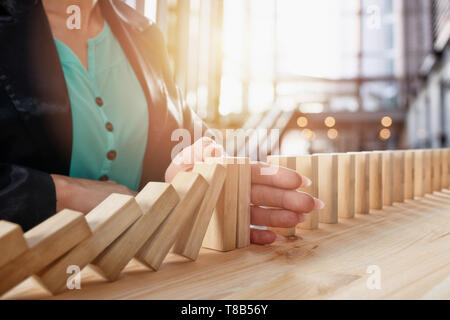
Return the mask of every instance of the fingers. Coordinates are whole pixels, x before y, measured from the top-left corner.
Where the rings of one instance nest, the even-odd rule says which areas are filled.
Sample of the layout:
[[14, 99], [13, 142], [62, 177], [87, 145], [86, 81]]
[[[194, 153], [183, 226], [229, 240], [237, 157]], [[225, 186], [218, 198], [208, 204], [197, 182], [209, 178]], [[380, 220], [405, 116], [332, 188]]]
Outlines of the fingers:
[[288, 210], [263, 208], [255, 206], [251, 206], [251, 224], [261, 226], [275, 227], [286, 228], [295, 227], [298, 223], [303, 222], [305, 218], [303, 214], [296, 213]]
[[177, 154], [167, 169], [165, 174], [165, 178], [167, 182], [171, 182], [178, 172], [182, 171], [186, 172], [191, 171], [195, 163], [204, 161], [207, 157], [218, 157], [222, 156], [224, 152], [222, 146], [218, 144], [213, 140], [204, 136], [203, 138], [199, 139], [192, 145], [187, 147]]
[[251, 202], [257, 206], [262, 206], [275, 207], [285, 209], [299, 213], [305, 213], [310, 212], [313, 210], [321, 210], [324, 206], [323, 202], [314, 198], [306, 193], [294, 190], [285, 190], [276, 188], [271, 186], [254, 184], [251, 190]]
[[276, 240], [276, 235], [274, 232], [266, 230], [261, 230], [252, 228], [250, 232], [250, 237], [251, 243], [262, 245], [270, 244]]
[[296, 189], [302, 187], [306, 187], [311, 185], [311, 181], [308, 177], [303, 177], [293, 170], [287, 168], [260, 162], [253, 162], [252, 165], [252, 183], [257, 184], [267, 185], [284, 189]]

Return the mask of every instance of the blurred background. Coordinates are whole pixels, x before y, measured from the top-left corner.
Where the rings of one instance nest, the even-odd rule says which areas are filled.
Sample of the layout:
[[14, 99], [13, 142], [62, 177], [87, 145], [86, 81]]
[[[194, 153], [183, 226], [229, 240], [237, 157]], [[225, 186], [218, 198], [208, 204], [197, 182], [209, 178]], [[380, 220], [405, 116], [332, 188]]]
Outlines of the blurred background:
[[129, 3], [158, 24], [165, 36], [176, 81], [183, 92], [187, 103], [213, 128], [249, 128], [280, 129], [280, 150], [268, 148], [270, 153], [293, 154], [393, 149], [450, 147], [450, 0], [130, 0]]

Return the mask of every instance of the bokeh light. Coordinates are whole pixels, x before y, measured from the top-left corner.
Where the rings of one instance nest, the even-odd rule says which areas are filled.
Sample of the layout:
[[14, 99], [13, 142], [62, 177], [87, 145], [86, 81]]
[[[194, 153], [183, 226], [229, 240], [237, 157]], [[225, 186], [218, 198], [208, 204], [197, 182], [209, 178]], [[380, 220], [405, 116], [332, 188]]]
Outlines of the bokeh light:
[[325, 125], [330, 128], [334, 126], [336, 122], [334, 117], [330, 116], [328, 116], [324, 121]]

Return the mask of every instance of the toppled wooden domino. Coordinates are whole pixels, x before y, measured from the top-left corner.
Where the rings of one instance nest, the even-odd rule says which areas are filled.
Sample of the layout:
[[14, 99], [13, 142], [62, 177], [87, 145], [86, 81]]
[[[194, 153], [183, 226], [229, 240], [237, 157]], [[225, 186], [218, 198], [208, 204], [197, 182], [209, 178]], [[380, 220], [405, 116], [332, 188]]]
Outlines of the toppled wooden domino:
[[[63, 210], [35, 227], [24, 234], [24, 238], [28, 249], [7, 264], [0, 268], [0, 294], [4, 293], [30, 276], [39, 272], [62, 256], [82, 241], [91, 235], [91, 231], [83, 214], [81, 213], [69, 210]], [[63, 274], [66, 275], [66, 269]]]
[[173, 251], [190, 259], [195, 260], [197, 259], [204, 238], [213, 213], [216, 206], [226, 178], [226, 170], [224, 166], [220, 164], [195, 163], [193, 170], [193, 172], [200, 174], [208, 182], [209, 186], [201, 203], [190, 222], [186, 224], [175, 244]]
[[130, 261], [168, 216], [179, 201], [179, 196], [171, 184], [167, 183], [149, 182], [139, 193], [136, 197], [136, 201], [142, 210], [143, 214], [138, 220], [100, 254], [91, 264], [97, 272], [110, 281], [116, 280], [119, 276], [121, 272]]
[[[38, 273], [38, 279], [44, 287], [54, 294], [64, 289], [68, 276], [67, 272], [68, 267], [75, 266], [81, 270], [91, 262], [141, 216], [142, 212], [135, 199], [131, 196], [119, 194], [112, 194], [85, 216], [92, 233], [90, 236], [85, 239], [69, 252], [57, 260], [42, 271]], [[72, 234], [72, 231], [67, 231], [67, 234]]]
[[206, 163], [218, 163], [224, 165], [226, 169], [226, 178], [216, 206], [202, 244], [203, 247], [220, 251], [229, 251], [236, 248], [238, 212], [238, 199], [239, 177], [239, 167], [238, 158], [228, 157], [222, 158], [210, 158], [206, 159]]
[[137, 260], [157, 271], [161, 266], [163, 261], [176, 241], [183, 229], [192, 218], [205, 195], [208, 185], [207, 181], [198, 173], [190, 172], [181, 172], [176, 175], [171, 184], [177, 192], [180, 199], [177, 205], [170, 214], [158, 228], [150, 238], [138, 252], [136, 255]]
[[0, 221], [0, 268], [6, 264], [20, 255], [28, 249], [21, 227], [19, 225], [6, 221]]

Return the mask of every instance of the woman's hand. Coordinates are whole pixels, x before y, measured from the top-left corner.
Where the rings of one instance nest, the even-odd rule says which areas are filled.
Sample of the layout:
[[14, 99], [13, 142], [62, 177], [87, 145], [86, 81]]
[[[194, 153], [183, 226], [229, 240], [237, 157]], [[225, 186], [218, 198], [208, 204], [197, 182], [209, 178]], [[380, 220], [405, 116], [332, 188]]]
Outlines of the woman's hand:
[[[252, 162], [251, 215], [251, 224], [253, 225], [286, 228], [294, 227], [305, 219], [304, 215], [314, 210], [321, 210], [324, 206], [323, 202], [303, 192], [295, 191], [300, 187], [305, 187], [311, 185], [311, 180], [302, 176], [290, 169], [275, 166], [260, 162]], [[204, 160], [209, 157], [221, 157], [224, 153], [223, 148], [212, 140], [207, 138], [198, 139], [193, 145], [186, 148], [176, 156], [169, 167], [166, 172], [166, 181], [170, 182], [177, 173], [181, 171], [191, 171], [195, 162]], [[263, 230], [251, 228], [251, 242], [258, 244], [269, 244], [273, 242], [277, 239], [277, 235], [273, 232], [269, 230]]]
[[55, 185], [57, 201], [57, 212], [58, 212], [64, 209], [72, 209], [87, 214], [112, 193], [116, 193], [135, 196], [136, 193], [128, 188], [113, 181], [100, 181], [66, 177], [68, 176], [57, 175], [53, 174], [52, 177]]

